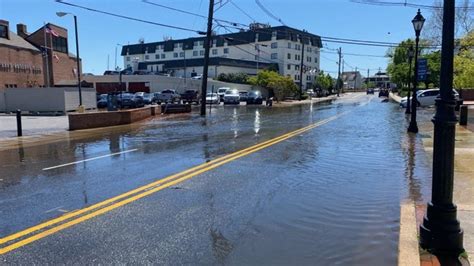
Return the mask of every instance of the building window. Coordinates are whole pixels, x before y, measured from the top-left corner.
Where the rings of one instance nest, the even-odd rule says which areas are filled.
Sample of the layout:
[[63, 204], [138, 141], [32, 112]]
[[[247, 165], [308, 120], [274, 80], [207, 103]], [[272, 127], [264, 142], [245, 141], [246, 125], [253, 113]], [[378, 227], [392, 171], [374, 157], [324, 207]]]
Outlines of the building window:
[[308, 75], [306, 78], [306, 80], [310, 81], [311, 80], [311, 76]]
[[295, 80], [299, 80], [299, 75], [295, 75], [294, 78]]
[[199, 42], [198, 41], [194, 41], [194, 46], [198, 46], [199, 44]]
[[199, 45], [202, 46], [204, 45], [204, 41], [202, 39], [200, 42], [199, 40]]
[[217, 45], [217, 40], [215, 39], [212, 40], [212, 45], [215, 46]]
[[272, 37], [277, 37], [277, 32], [275, 31], [272, 32]]
[[159, 50], [163, 49], [163, 45], [158, 45], [157, 44], [156, 49]]
[[291, 64], [288, 64], [287, 67], [288, 70], [291, 70]]
[[204, 56], [204, 50], [201, 50], [200, 52], [200, 56]]
[[155, 59], [159, 59], [160, 58], [159, 54], [155, 54]]
[[278, 58], [278, 54], [276, 53], [272, 53], [271, 55], [271, 59], [277, 59]]
[[309, 55], [307, 58], [307, 62], [311, 62], [311, 57]]
[[218, 50], [216, 49], [212, 49], [212, 55], [217, 55], [218, 54]]
[[130, 57], [128, 55], [126, 58], [126, 61], [130, 61]]
[[255, 55], [255, 60], [259, 60], [259, 59], [258, 55]]
[[175, 52], [173, 55], [174, 58], [178, 58], [178, 53]]
[[314, 63], [318, 63], [318, 58], [316, 56], [314, 61], [316, 62]]
[[185, 52], [180, 52], [180, 57], [185, 57]]
[[291, 59], [291, 54], [289, 52], [287, 55], [287, 59]]
[[52, 40], [53, 50], [56, 51], [66, 53], [68, 53], [67, 43], [67, 39], [63, 37], [57, 36], [59, 37], [53, 36]]
[[193, 51], [193, 56], [198, 56], [198, 51]]
[[299, 55], [295, 54], [295, 60], [298, 60], [298, 56]]
[[182, 47], [182, 43], [174, 43], [174, 48], [181, 48]]
[[161, 54], [161, 59], [165, 59], [166, 58], [166, 54]]
[[291, 49], [292, 47], [292, 45], [289, 41], [288, 43], [288, 48]]
[[224, 48], [223, 52], [224, 54], [228, 54], [229, 52], [229, 48]]
[[145, 60], [148, 60], [149, 59], [149, 55], [145, 55]]
[[295, 70], [299, 70], [300, 68], [300, 66], [299, 65], [295, 65]]
[[8, 27], [5, 25], [0, 25], [0, 38], [3, 38], [8, 39]]
[[278, 47], [278, 43], [276, 42], [272, 43], [271, 44], [271, 48], [274, 49]]

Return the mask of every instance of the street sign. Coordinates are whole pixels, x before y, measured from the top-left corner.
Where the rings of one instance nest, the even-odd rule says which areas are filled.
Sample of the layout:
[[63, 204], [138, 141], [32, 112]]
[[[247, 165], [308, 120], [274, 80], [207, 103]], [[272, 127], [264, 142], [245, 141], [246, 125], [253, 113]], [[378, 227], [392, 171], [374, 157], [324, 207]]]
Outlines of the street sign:
[[418, 81], [425, 81], [427, 77], [428, 69], [427, 63], [427, 59], [418, 59]]

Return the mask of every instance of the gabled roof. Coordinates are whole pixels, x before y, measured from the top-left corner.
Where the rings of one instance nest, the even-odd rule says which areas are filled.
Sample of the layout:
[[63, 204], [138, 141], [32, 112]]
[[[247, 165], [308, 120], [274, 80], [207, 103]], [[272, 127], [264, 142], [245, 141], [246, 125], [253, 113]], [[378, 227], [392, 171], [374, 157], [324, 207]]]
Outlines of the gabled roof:
[[0, 38], [0, 45], [6, 45], [8, 46], [21, 48], [31, 50], [39, 53], [41, 51], [40, 50], [30, 43], [13, 32], [9, 30], [9, 39], [4, 38]]

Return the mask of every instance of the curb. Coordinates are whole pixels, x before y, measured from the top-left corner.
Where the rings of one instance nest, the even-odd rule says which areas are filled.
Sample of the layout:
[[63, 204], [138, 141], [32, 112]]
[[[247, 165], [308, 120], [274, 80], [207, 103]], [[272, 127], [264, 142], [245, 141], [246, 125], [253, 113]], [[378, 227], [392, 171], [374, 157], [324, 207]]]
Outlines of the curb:
[[402, 203], [400, 207], [400, 230], [399, 235], [398, 258], [398, 266], [420, 266], [420, 257], [418, 239], [415, 205], [414, 201], [407, 201], [409, 202]]

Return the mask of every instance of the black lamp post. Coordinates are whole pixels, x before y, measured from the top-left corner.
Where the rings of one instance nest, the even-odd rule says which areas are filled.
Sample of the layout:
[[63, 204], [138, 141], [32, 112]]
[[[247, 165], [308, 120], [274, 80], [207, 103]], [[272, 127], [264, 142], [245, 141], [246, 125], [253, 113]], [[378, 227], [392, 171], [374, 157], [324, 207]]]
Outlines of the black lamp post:
[[433, 163], [432, 182], [432, 195], [431, 200], [428, 204], [426, 215], [420, 228], [420, 243], [421, 247], [430, 251], [437, 256], [440, 261], [441, 265], [457, 265], [457, 259], [460, 253], [464, 252], [463, 245], [463, 232], [457, 219], [457, 208], [453, 201], [453, 185], [455, 138], [455, 126], [457, 122], [455, 111], [456, 102], [453, 93], [453, 65], [454, 45], [455, 11], [455, 1], [451, 0], [444, 0], [441, 61], [440, 86], [440, 95], [436, 100], [436, 113], [432, 120], [434, 124]]
[[417, 100], [417, 94], [416, 96], [418, 77], [418, 64], [419, 42], [419, 37], [425, 20], [421, 13], [419, 8], [417, 14], [412, 21], [414, 28], [416, 37], [415, 46], [415, 71], [414, 76], [413, 93], [411, 105], [412, 110], [411, 115], [411, 119], [410, 124], [408, 128], [408, 132], [416, 133], [418, 132], [418, 128], [416, 120], [416, 108], [418, 103]]
[[82, 101], [81, 82], [81, 75], [80, 64], [79, 47], [78, 36], [77, 19], [76, 15], [70, 13], [64, 12], [56, 12], [56, 14], [57, 16], [62, 17], [69, 14], [73, 15], [75, 28], [76, 49], [77, 59], [76, 57], [77, 65], [77, 77], [78, 81], [79, 101], [79, 111], [81, 111], [83, 107], [82, 106]]
[[408, 50], [409, 69], [408, 74], [408, 87], [407, 104], [405, 113], [407, 114], [411, 114], [410, 101], [411, 77], [411, 72], [412, 62], [414, 55], [415, 51], [414, 53], [413, 45], [410, 45], [409, 49]]

